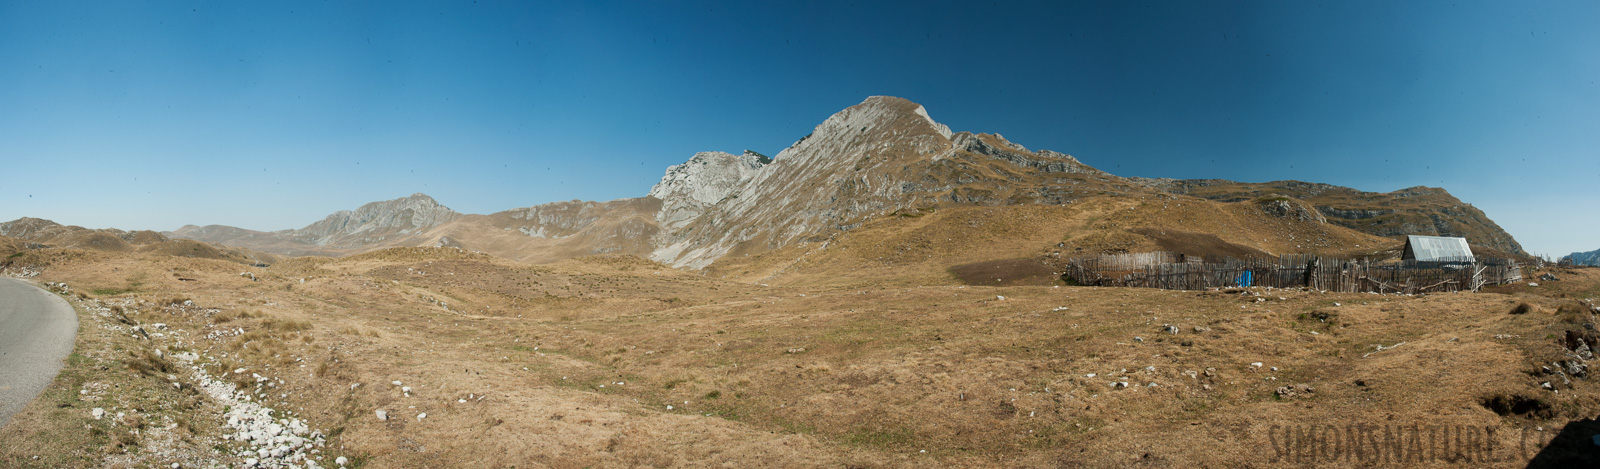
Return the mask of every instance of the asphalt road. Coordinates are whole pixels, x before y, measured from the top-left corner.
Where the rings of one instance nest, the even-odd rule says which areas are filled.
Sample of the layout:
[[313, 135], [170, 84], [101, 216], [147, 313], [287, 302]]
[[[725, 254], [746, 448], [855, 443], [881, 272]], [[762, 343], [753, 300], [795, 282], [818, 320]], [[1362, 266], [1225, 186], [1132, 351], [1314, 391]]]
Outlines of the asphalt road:
[[70, 305], [61, 297], [19, 280], [0, 277], [0, 427], [4, 426], [13, 414], [19, 411], [49, 385], [72, 350], [78, 325], [76, 314]]

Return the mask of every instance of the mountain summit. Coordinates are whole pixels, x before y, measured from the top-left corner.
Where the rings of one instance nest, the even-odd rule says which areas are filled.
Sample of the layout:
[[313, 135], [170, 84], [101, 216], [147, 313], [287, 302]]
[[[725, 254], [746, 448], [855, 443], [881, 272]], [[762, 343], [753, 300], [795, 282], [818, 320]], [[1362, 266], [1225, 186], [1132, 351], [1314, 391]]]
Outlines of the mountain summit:
[[[1082, 164], [1068, 155], [1048, 151], [1032, 152], [997, 135], [956, 133], [933, 119], [923, 106], [901, 98], [875, 95], [826, 119], [809, 134], [777, 154], [771, 161], [736, 178], [721, 178], [716, 186], [700, 189], [720, 197], [714, 205], [699, 205], [693, 218], [688, 211], [673, 211], [664, 221], [665, 240], [651, 258], [676, 266], [701, 269], [740, 246], [743, 252], [760, 252], [833, 231], [846, 230], [865, 219], [905, 208], [950, 202], [995, 205], [1009, 203], [1057, 203], [1064, 198], [1062, 189], [1036, 176], [1046, 173], [1072, 174], [1075, 181], [1114, 191], [1139, 190], [1136, 186]], [[651, 197], [663, 197], [663, 207], [680, 207], [672, 192], [652, 191]], [[682, 188], [671, 170], [661, 184]]]
[[354, 247], [382, 240], [388, 237], [410, 234], [438, 226], [461, 215], [444, 206], [425, 194], [417, 193], [408, 197], [365, 204], [353, 211], [340, 211], [306, 227], [292, 232], [290, 236], [321, 246]]

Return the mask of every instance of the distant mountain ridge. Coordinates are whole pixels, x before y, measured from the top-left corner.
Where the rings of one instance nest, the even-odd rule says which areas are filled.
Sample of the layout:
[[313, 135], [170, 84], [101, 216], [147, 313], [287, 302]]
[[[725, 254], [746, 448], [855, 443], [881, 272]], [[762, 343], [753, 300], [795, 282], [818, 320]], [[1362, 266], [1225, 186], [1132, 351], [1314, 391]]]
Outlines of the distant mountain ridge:
[[1565, 257], [1567, 257], [1575, 265], [1600, 266], [1600, 250], [1594, 250], [1596, 251], [1582, 252], [1575, 252]]
[[197, 226], [187, 225], [164, 235], [251, 248], [288, 255], [336, 255], [373, 246], [381, 246], [440, 225], [462, 216], [425, 194], [418, 193], [404, 198], [368, 203], [352, 211], [344, 210], [333, 213], [321, 220], [299, 229], [262, 232], [220, 225]]
[[728, 256], [750, 256], [801, 243], [821, 240], [891, 214], [950, 206], [1064, 205], [1095, 197], [1153, 201], [1190, 196], [1226, 203], [1257, 201], [1263, 213], [1299, 223], [1331, 223], [1379, 236], [1426, 234], [1466, 236], [1473, 243], [1521, 255], [1520, 245], [1478, 210], [1462, 203], [1441, 189], [1413, 188], [1381, 194], [1328, 185], [1294, 181], [1239, 183], [1230, 181], [1123, 178], [1093, 168], [1064, 153], [1029, 149], [995, 134], [956, 132], [933, 120], [924, 107], [899, 97], [875, 96], [832, 115], [792, 145], [770, 158], [758, 153], [702, 152], [669, 169], [645, 196], [604, 202], [559, 202], [483, 215], [458, 214], [423, 194], [367, 204], [355, 210], [338, 212], [303, 228], [265, 233], [222, 226], [186, 226], [167, 235], [293, 255], [338, 255], [395, 246], [455, 246], [522, 261], [545, 262], [592, 254], [633, 254], [682, 268], [703, 269]]
[[[185, 257], [217, 259], [250, 264], [273, 261], [277, 256], [217, 246], [189, 239], [173, 239], [153, 231], [126, 231], [114, 229], [90, 229], [78, 226], [63, 225], [49, 220], [26, 217], [0, 224], [0, 254], [8, 256], [28, 250], [44, 248], [68, 248], [114, 252], [134, 252]], [[0, 259], [0, 268], [10, 263], [8, 259]]]

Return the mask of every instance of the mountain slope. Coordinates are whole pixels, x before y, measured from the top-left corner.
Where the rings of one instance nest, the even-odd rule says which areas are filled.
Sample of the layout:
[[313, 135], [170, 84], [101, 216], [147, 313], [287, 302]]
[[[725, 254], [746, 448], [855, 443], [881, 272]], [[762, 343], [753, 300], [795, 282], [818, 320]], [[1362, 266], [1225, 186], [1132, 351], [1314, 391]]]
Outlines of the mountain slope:
[[1172, 193], [1230, 202], [1269, 197], [1292, 197], [1309, 203], [1330, 222], [1379, 236], [1396, 237], [1412, 234], [1466, 237], [1474, 246], [1484, 246], [1516, 255], [1526, 256], [1525, 252], [1517, 241], [1478, 209], [1457, 199], [1443, 189], [1417, 186], [1386, 193], [1366, 192], [1334, 185], [1296, 181], [1276, 181], [1261, 183], [1245, 183], [1214, 179], [1185, 180], [1129, 178], [1143, 185]]

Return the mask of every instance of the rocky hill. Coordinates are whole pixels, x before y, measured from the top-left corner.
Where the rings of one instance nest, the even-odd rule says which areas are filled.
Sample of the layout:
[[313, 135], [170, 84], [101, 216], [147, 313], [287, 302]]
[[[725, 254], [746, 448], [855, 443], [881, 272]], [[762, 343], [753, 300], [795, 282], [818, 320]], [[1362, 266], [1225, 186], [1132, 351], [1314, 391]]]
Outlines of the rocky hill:
[[404, 198], [368, 203], [352, 211], [338, 211], [317, 222], [300, 229], [263, 232], [221, 225], [196, 226], [188, 225], [164, 234], [173, 237], [231, 245], [288, 255], [339, 255], [379, 247], [405, 245], [414, 241], [421, 233], [458, 218], [460, 214], [440, 204], [429, 196], [418, 193]]
[[1457, 199], [1443, 189], [1418, 186], [1385, 193], [1366, 192], [1334, 185], [1289, 180], [1260, 183], [1246, 183], [1215, 179], [1193, 179], [1189, 180], [1129, 178], [1140, 184], [1167, 192], [1227, 202], [1287, 197], [1303, 201], [1314, 208], [1317, 216], [1325, 217], [1328, 222], [1384, 237], [1398, 237], [1410, 234], [1466, 237], [1473, 246], [1482, 246], [1520, 256], [1527, 255], [1519, 243], [1480, 210]]
[[670, 169], [644, 197], [601, 202], [558, 202], [485, 215], [461, 215], [420, 194], [343, 211], [298, 230], [260, 232], [220, 226], [186, 227], [167, 234], [291, 255], [338, 255], [397, 246], [454, 246], [521, 261], [546, 262], [593, 254], [633, 254], [677, 267], [698, 269], [834, 237], [885, 217], [909, 216], [949, 207], [1063, 206], [1098, 199], [1135, 201], [1137, 206], [1122, 207], [1139, 215], [1085, 211], [1083, 217], [1098, 219], [1075, 232], [1054, 234], [1058, 247], [1076, 252], [1203, 246], [1206, 254], [1349, 251], [1399, 243], [1365, 238], [1355, 232], [1392, 238], [1408, 234], [1464, 235], [1476, 244], [1521, 254], [1521, 246], [1483, 214], [1440, 189], [1414, 188], [1383, 194], [1295, 181], [1253, 184], [1213, 180], [1162, 180], [1118, 177], [1093, 168], [1062, 152], [1029, 149], [995, 134], [955, 132], [934, 120], [924, 107], [902, 98], [875, 96], [831, 116], [776, 156], [703, 152]]

